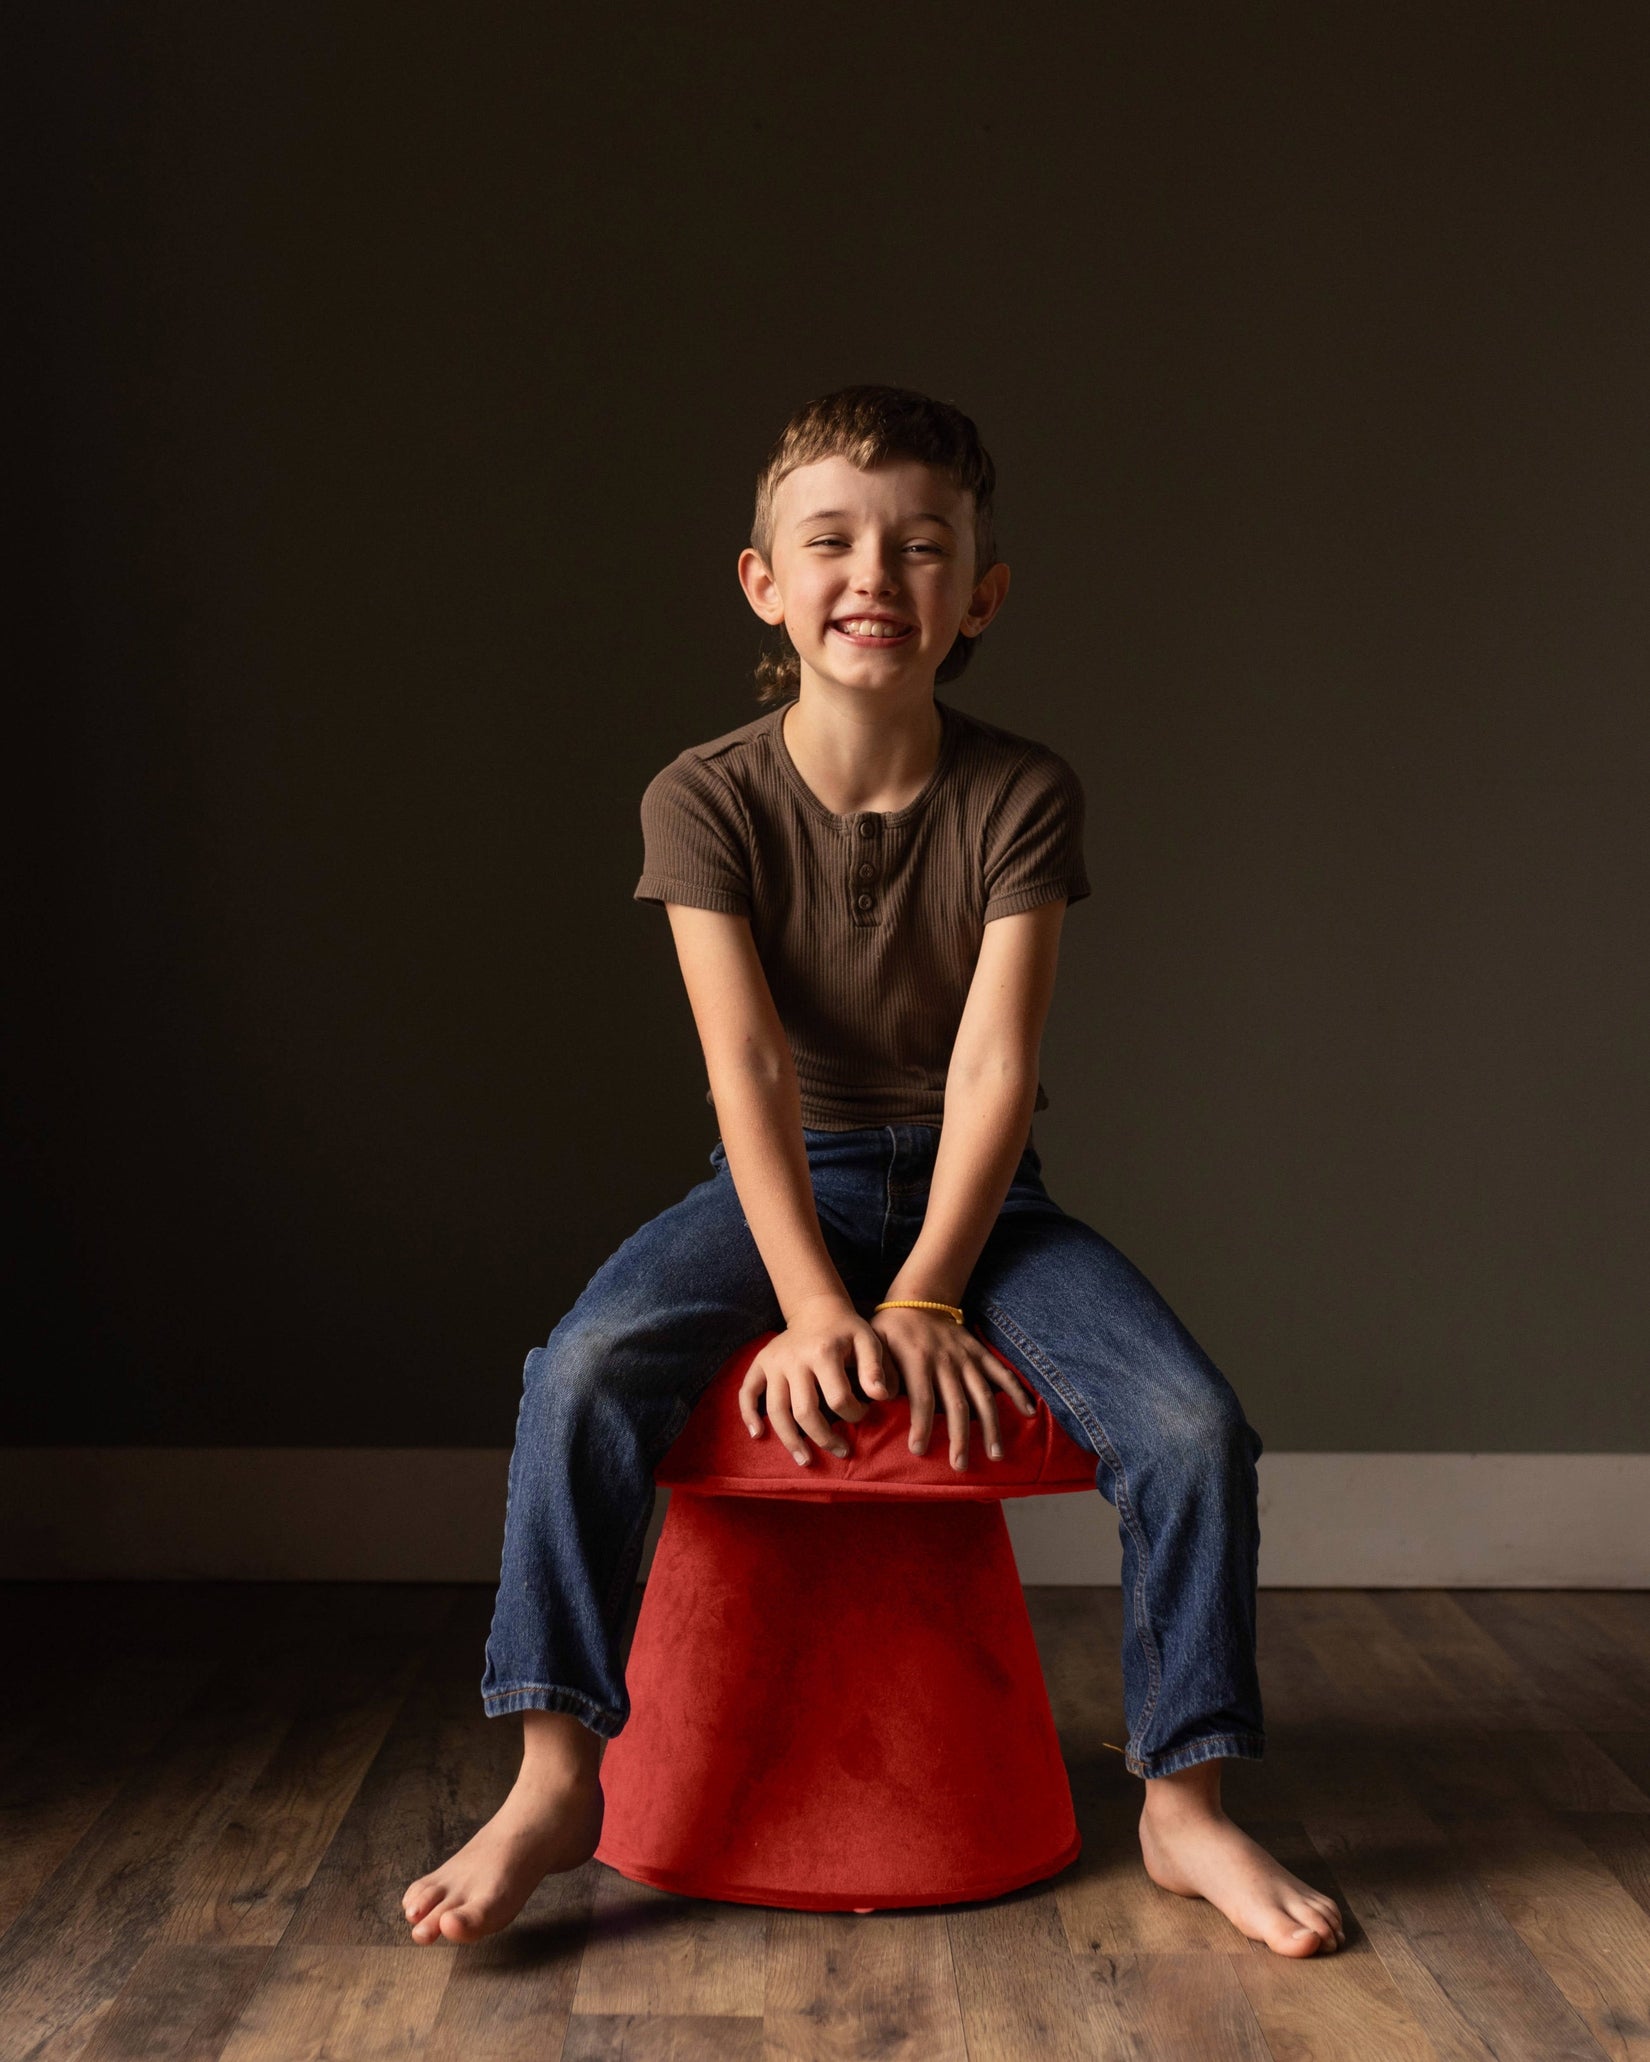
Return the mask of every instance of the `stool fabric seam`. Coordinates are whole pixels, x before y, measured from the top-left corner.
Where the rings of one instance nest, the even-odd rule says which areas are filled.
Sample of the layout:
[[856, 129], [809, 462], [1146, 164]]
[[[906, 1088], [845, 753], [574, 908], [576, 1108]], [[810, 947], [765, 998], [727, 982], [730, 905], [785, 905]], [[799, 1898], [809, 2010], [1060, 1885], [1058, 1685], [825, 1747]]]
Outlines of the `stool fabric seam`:
[[[834, 1462], [840, 1471], [851, 1463], [827, 1454], [797, 1473], [794, 1488], [787, 1477], [777, 1478], [771, 1487], [752, 1487], [753, 1476], [696, 1474], [691, 1481], [663, 1482], [673, 1495], [697, 1495], [780, 1502], [988, 1502], [1084, 1492], [1094, 1485], [1051, 1485], [1040, 1478], [993, 1485], [989, 1471], [995, 1464], [989, 1461], [953, 1472], [956, 1480], [921, 1483], [895, 1478], [883, 1483], [876, 1478], [852, 1477], [838, 1472], [815, 1474], [824, 1461]], [[811, 1474], [818, 1486], [808, 1483]]]

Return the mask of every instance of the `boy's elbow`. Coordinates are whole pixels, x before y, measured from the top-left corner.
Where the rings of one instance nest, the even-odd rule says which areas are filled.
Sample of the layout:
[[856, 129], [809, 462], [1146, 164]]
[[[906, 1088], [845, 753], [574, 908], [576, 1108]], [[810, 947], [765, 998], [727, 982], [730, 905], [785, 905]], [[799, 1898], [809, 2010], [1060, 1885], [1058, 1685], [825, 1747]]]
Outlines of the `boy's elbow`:
[[788, 1050], [779, 1050], [758, 1040], [753, 1040], [734, 1050], [718, 1054], [715, 1059], [707, 1061], [707, 1073], [714, 1098], [720, 1103], [724, 1096], [756, 1092], [766, 1095], [787, 1083], [794, 1075], [794, 1064]]
[[966, 1093], [986, 1091], [1006, 1095], [1020, 1090], [1034, 1096], [1039, 1072], [1039, 1058], [1035, 1052], [1029, 1054], [1019, 1047], [994, 1046], [953, 1054], [947, 1078], [947, 1090], [954, 1088]]

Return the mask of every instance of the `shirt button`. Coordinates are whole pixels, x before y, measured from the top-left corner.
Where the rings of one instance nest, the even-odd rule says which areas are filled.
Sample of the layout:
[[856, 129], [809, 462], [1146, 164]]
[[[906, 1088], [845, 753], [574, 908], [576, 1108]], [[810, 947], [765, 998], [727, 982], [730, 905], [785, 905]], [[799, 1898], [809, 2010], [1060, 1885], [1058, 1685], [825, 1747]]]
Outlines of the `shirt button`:
[[874, 906], [874, 899], [870, 894], [862, 893], [856, 898], [858, 907], [863, 910], [868, 910]]
[[871, 818], [861, 818], [858, 827], [858, 834], [863, 838], [869, 838], [876, 835], [876, 825]]
[[858, 870], [860, 877], [868, 879], [874, 875], [876, 870], [874, 864], [867, 862], [861, 864]]

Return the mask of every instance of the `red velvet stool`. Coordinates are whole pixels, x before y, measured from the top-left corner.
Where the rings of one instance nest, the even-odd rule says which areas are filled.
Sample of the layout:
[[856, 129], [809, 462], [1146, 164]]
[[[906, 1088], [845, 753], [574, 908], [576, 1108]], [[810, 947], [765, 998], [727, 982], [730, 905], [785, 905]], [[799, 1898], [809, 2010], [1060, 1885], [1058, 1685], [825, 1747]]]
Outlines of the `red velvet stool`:
[[798, 1467], [771, 1429], [753, 1442], [736, 1406], [742, 1377], [773, 1332], [756, 1337], [719, 1371], [656, 1473], [673, 1492], [643, 1597], [627, 1669], [632, 1716], [604, 1754], [605, 1823], [597, 1857], [627, 1877], [696, 1897], [794, 1908], [864, 1910], [988, 1899], [1056, 1873], [1080, 1851], [1071, 1796], [1000, 1499], [1094, 1488], [1096, 1463], [1038, 1401], [1035, 1417], [999, 1397], [1003, 1459], [987, 1458], [974, 1420], [967, 1471], [953, 1470], [942, 1412], [925, 1455], [909, 1452], [909, 1402], [873, 1403], [860, 1423], [840, 1426], [851, 1453]]

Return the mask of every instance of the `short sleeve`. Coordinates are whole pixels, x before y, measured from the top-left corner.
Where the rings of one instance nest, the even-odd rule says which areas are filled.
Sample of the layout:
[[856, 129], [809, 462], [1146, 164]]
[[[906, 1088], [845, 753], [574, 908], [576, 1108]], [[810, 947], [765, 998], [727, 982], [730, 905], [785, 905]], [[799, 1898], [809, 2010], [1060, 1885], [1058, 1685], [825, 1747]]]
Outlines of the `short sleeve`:
[[1085, 801], [1082, 785], [1073, 768], [1056, 753], [1040, 747], [1017, 764], [987, 823], [984, 856], [985, 922], [1056, 900], [1074, 902], [1092, 893], [1085, 872], [1083, 848]]
[[744, 817], [737, 800], [698, 760], [682, 756], [658, 773], [645, 789], [640, 806], [645, 865], [632, 899], [681, 904], [746, 916], [752, 911], [751, 867]]

